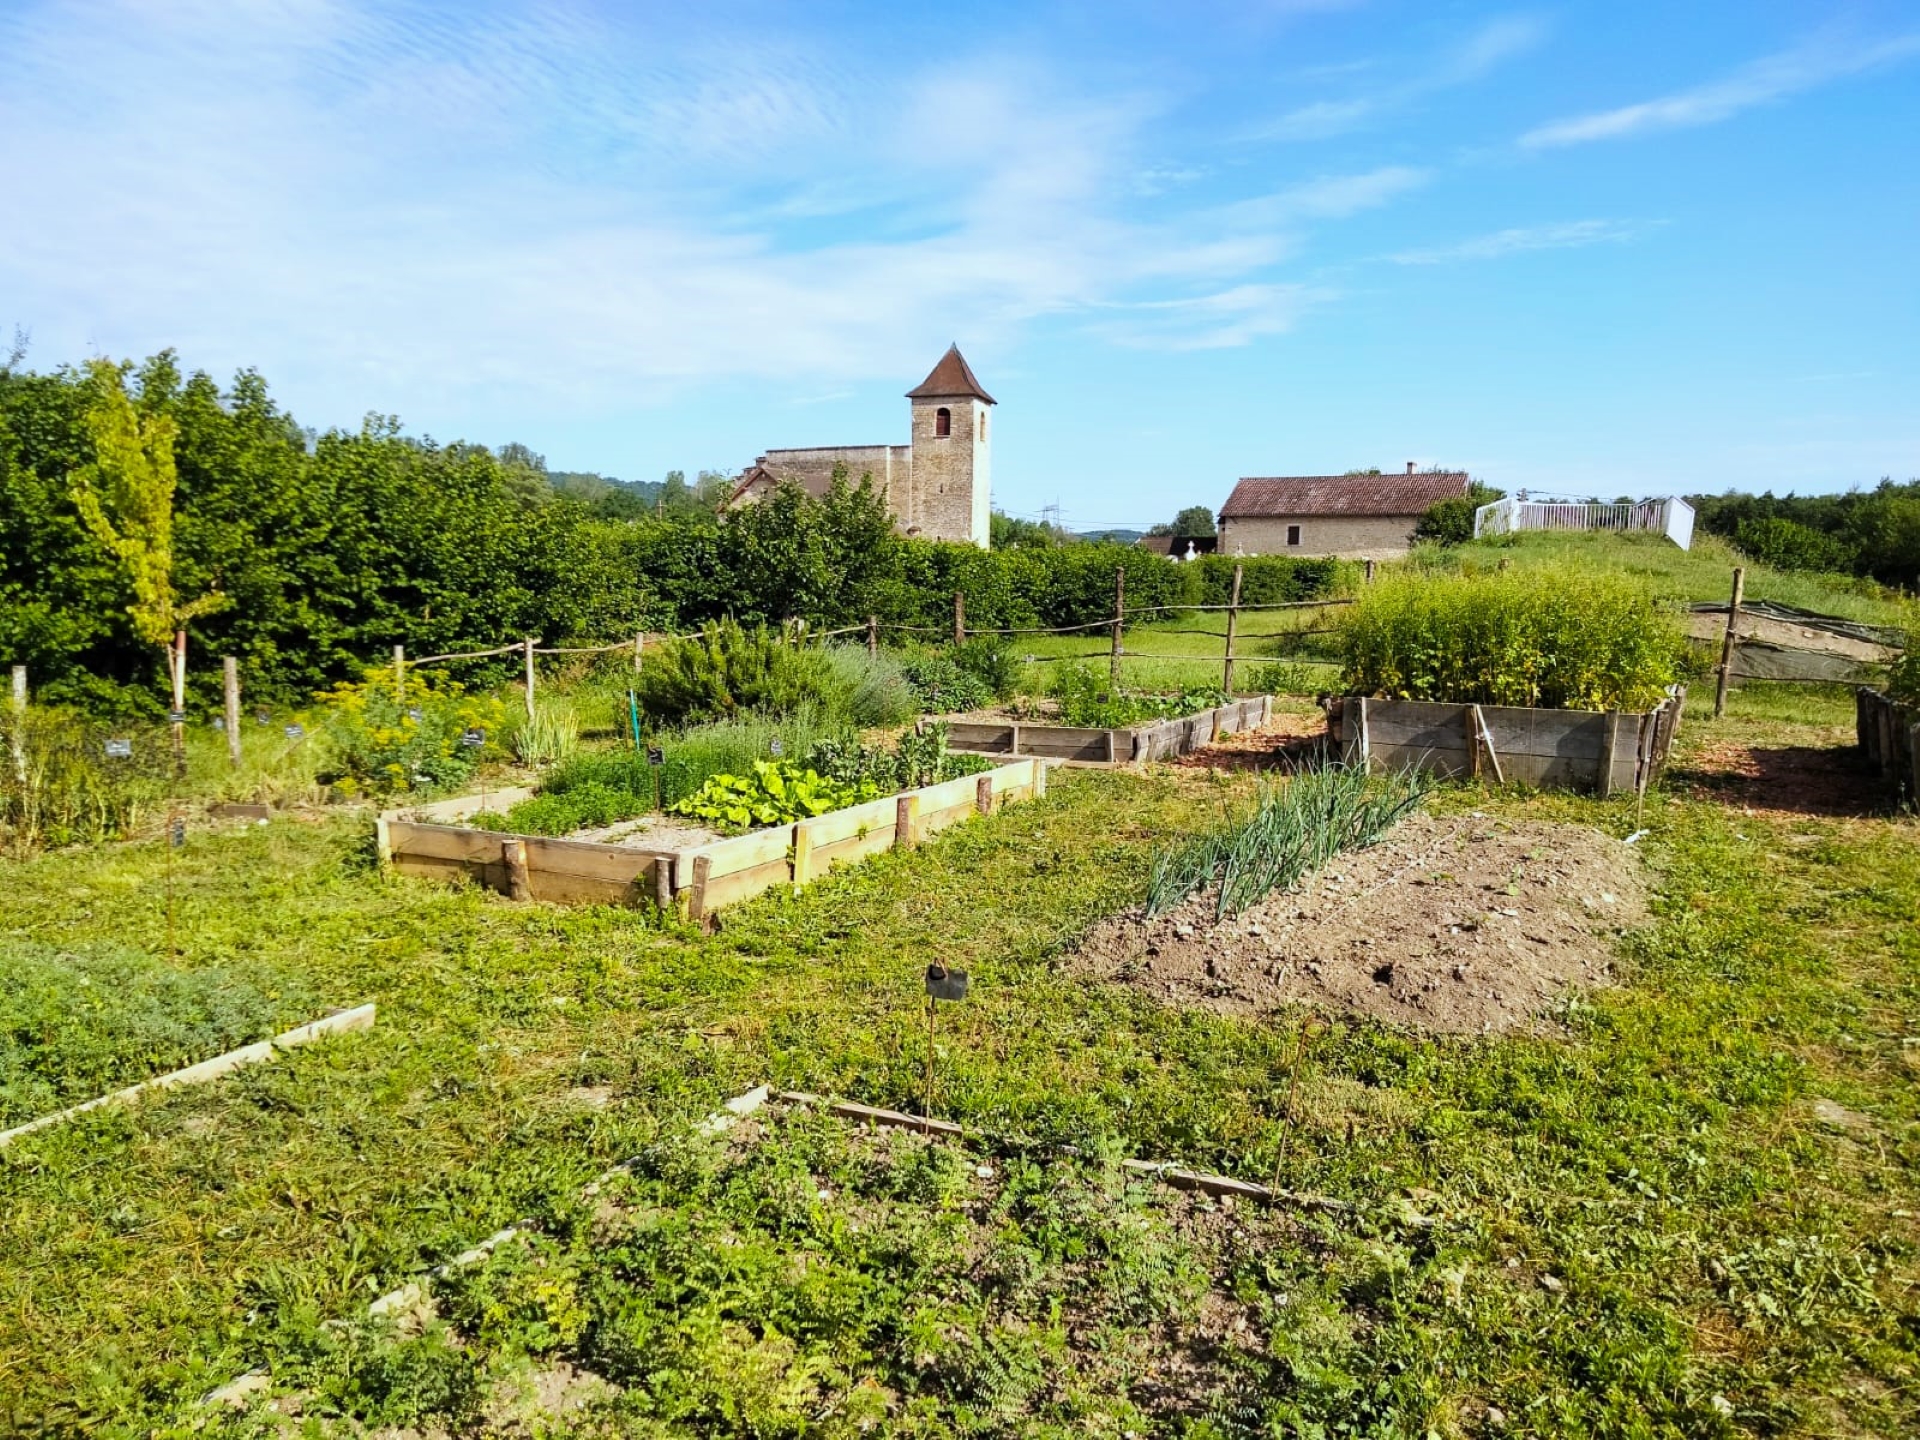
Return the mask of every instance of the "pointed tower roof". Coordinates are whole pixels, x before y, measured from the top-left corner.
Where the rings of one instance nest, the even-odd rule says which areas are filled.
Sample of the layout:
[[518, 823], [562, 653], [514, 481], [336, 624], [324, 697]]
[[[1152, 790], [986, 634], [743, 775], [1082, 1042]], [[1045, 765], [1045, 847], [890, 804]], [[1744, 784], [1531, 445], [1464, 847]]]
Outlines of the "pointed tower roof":
[[955, 343], [948, 350], [921, 384], [906, 393], [908, 398], [919, 399], [976, 397], [989, 405], [997, 403], [982, 387]]

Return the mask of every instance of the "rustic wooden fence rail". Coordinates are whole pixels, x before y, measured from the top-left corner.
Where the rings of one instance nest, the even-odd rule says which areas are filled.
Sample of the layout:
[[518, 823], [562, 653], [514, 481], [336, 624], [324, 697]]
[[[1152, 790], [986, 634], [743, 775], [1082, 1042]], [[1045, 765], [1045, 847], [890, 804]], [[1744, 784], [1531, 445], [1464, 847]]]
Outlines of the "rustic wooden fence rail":
[[889, 849], [910, 849], [927, 837], [972, 816], [989, 814], [1013, 801], [1045, 795], [1046, 767], [1040, 759], [1024, 759], [992, 770], [679, 852], [479, 830], [458, 823], [483, 809], [504, 809], [534, 793], [523, 788], [386, 811], [376, 821], [380, 860], [398, 873], [440, 880], [466, 879], [511, 897], [567, 904], [651, 904], [678, 909], [696, 921], [781, 883], [799, 889], [837, 865], [852, 863]]
[[1858, 744], [1866, 761], [1875, 768], [1896, 800], [1920, 806], [1920, 706], [1900, 704], [1879, 690], [1860, 688], [1856, 693]]

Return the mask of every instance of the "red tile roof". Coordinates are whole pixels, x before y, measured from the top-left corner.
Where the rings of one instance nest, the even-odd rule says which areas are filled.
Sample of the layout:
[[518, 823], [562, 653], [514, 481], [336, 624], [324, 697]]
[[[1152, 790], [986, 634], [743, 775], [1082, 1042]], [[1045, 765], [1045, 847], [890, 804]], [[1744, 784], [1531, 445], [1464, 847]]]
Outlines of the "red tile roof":
[[908, 398], [977, 398], [990, 405], [996, 403], [980, 384], [956, 345], [951, 346], [922, 383], [906, 393]]
[[1438, 501], [1465, 495], [1469, 477], [1463, 472], [1433, 472], [1412, 474], [1396, 473], [1328, 476], [1252, 477], [1241, 479], [1219, 513], [1219, 519], [1311, 516], [1416, 516]]

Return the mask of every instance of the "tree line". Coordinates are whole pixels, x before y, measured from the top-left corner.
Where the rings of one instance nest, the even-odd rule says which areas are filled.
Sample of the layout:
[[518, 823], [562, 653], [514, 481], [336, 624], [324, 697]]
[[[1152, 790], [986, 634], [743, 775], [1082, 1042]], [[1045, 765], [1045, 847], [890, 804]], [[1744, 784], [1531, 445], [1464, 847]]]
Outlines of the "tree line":
[[1920, 479], [1898, 484], [1887, 478], [1872, 489], [1825, 495], [1775, 497], [1771, 492], [1758, 496], [1729, 491], [1719, 496], [1689, 496], [1701, 528], [1730, 540], [1741, 550], [1759, 560], [1782, 568], [1844, 573], [1911, 590], [1920, 588]]
[[[645, 489], [599, 476], [554, 475], [532, 451], [408, 436], [394, 415], [370, 414], [358, 429], [307, 430], [280, 407], [259, 372], [245, 369], [225, 388], [167, 351], [138, 364], [100, 362], [41, 371], [0, 365], [0, 663], [27, 664], [39, 695], [105, 713], [163, 709], [166, 632], [189, 631], [188, 692], [197, 706], [217, 695], [219, 656], [237, 655], [251, 696], [291, 701], [359, 673], [398, 643], [417, 655], [489, 647], [526, 634], [556, 645], [695, 626], [728, 614], [748, 624], [803, 619], [822, 629], [862, 623], [869, 615], [937, 637], [949, 628], [957, 591], [971, 627], [1075, 626], [1110, 616], [1122, 567], [1130, 608], [1225, 602], [1233, 563], [1217, 556], [1188, 566], [1125, 545], [1018, 543], [993, 551], [899, 536], [874, 488], [846, 475], [820, 500], [787, 486], [757, 504], [718, 514], [726, 479], [715, 471]], [[1313, 597], [1334, 583], [1338, 561], [1249, 559], [1243, 598], [1250, 603]]]

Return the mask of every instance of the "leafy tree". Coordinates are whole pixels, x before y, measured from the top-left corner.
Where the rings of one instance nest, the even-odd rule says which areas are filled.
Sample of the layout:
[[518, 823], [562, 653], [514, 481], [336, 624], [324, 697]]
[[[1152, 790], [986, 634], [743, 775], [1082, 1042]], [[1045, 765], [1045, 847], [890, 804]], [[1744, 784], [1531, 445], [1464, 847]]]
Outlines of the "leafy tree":
[[1504, 492], [1471, 480], [1465, 495], [1450, 497], [1431, 506], [1420, 516], [1415, 528], [1415, 539], [1446, 545], [1460, 544], [1473, 538], [1475, 510], [1503, 497]]
[[164, 415], [138, 413], [126, 390], [123, 370], [103, 358], [89, 363], [91, 391], [82, 421], [92, 449], [92, 458], [72, 473], [72, 499], [86, 528], [119, 563], [134, 600], [127, 608], [137, 638], [173, 657], [174, 636], [194, 619], [226, 605], [227, 598], [214, 589], [183, 603], [176, 592], [174, 565], [174, 499], [177, 484], [173, 445], [179, 428]]
[[1217, 534], [1213, 515], [1210, 509], [1203, 505], [1193, 505], [1181, 509], [1173, 520], [1170, 533], [1179, 537], [1207, 537]]
[[1007, 515], [995, 509], [990, 516], [990, 549], [998, 551], [1022, 547], [1052, 548], [1067, 542], [1069, 538], [1062, 530], [1048, 523]]
[[1851, 570], [1855, 556], [1842, 540], [1795, 521], [1775, 516], [1742, 521], [1735, 532], [1734, 542], [1745, 553], [1764, 563], [1783, 569], [1837, 572]]

